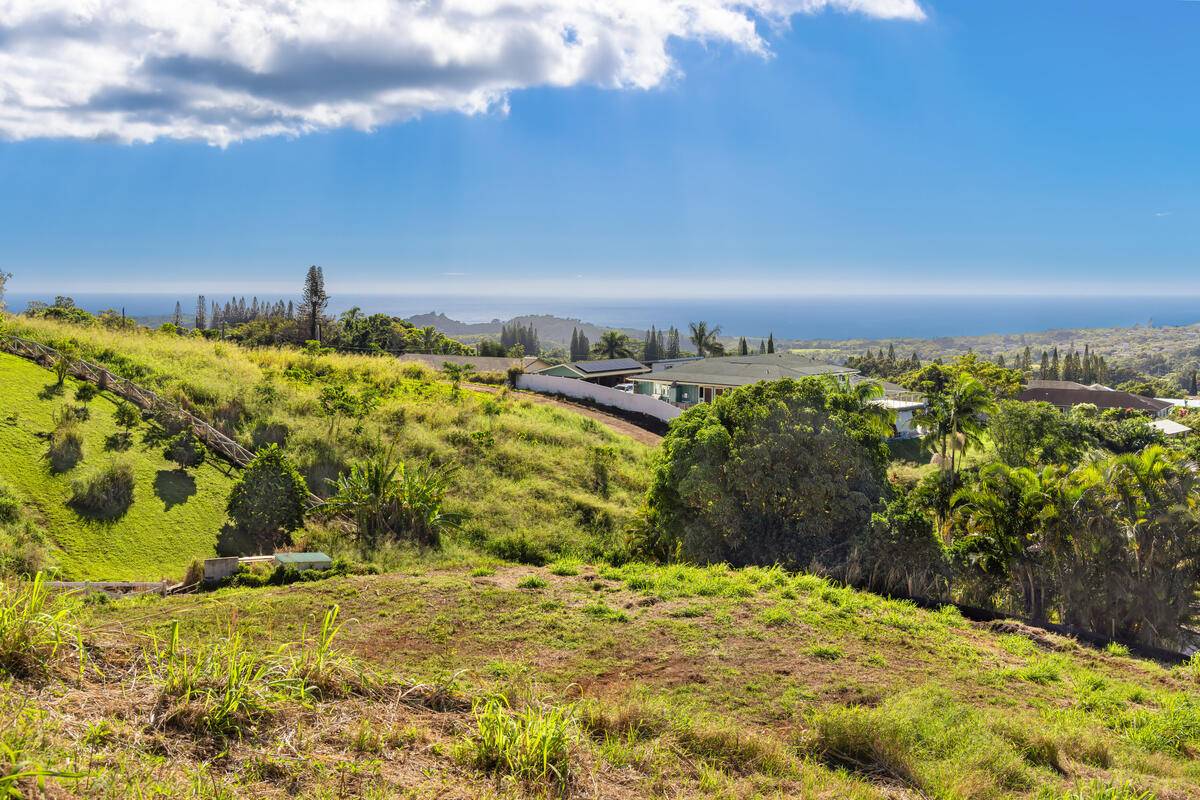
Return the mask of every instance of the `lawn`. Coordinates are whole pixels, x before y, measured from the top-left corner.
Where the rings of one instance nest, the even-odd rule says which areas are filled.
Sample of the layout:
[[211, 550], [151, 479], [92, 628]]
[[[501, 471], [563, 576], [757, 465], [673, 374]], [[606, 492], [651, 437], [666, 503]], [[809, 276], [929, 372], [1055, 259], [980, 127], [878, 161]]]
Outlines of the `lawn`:
[[[556, 795], [615, 798], [665, 797], [962, 798], [966, 800], [1184, 800], [1200, 791], [1198, 665], [1168, 667], [1010, 623], [972, 624], [952, 609], [933, 611], [776, 569], [591, 564], [569, 560], [538, 568], [469, 561], [437, 569], [416, 565], [406, 574], [352, 577], [272, 589], [233, 589], [202, 596], [120, 601], [80, 612], [87, 644], [106, 665], [153, 663], [178, 633], [172, 653], [198, 653], [236, 632], [246, 659], [303, 658], [328, 607], [340, 606], [337, 653], [324, 655], [352, 685], [296, 701], [294, 683], [280, 684], [269, 711], [243, 723], [223, 742], [196, 731], [221, 705], [171, 710], [149, 674], [135, 681], [89, 669], [40, 696], [31, 749], [47, 767], [88, 769], [85, 796], [122, 796], [134, 785], [156, 785], [167, 795], [203, 783], [199, 797], [520, 797]], [[23, 688], [0, 689], [0, 708], [16, 705]], [[79, 744], [97, 729], [111, 732], [80, 753]], [[75, 676], [79, 669], [68, 652], [63, 667]], [[560, 772], [538, 771], [542, 755]]]
[[[225, 518], [224, 506], [232, 481], [228, 464], [211, 460], [197, 468], [183, 471], [162, 456], [162, 446], [145, 442], [146, 426], [134, 429], [128, 451], [115, 452], [112, 437], [120, 432], [113, 417], [117, 399], [103, 392], [87, 404], [91, 417], [79, 425], [84, 441], [82, 460], [70, 470], [54, 475], [46, 459], [46, 434], [54, 428], [53, 414], [64, 405], [75, 405], [74, 392], [79, 383], [70, 378], [61, 392], [54, 392], [54, 373], [24, 359], [0, 352], [0, 483], [17, 496], [29, 521], [47, 536], [52, 546], [52, 557], [65, 579], [116, 580], [180, 578], [191, 560], [213, 555]], [[72, 482], [116, 458], [128, 459], [136, 478], [134, 502], [125, 514], [112, 522], [83, 517], [69, 506]]]

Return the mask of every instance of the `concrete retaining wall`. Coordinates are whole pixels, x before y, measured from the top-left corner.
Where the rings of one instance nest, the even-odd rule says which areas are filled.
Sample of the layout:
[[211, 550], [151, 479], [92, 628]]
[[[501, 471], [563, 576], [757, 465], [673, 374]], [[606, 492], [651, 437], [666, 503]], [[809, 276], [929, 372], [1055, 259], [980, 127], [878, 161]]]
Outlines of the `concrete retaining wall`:
[[650, 396], [633, 394], [587, 382], [583, 380], [535, 374], [521, 374], [517, 380], [517, 388], [545, 394], [557, 394], [576, 399], [588, 400], [602, 406], [606, 406], [656, 418], [665, 422], [679, 416], [683, 412], [679, 408]]

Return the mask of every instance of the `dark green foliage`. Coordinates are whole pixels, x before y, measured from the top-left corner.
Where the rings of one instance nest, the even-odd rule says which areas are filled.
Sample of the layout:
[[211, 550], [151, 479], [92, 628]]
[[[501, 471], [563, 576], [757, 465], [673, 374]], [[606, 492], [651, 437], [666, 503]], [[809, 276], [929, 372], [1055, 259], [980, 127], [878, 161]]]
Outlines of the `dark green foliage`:
[[727, 392], [712, 403], [697, 404], [671, 424], [648, 496], [650, 525], [640, 544], [645, 552], [659, 558], [683, 557], [697, 562], [728, 562], [735, 565], [776, 563], [804, 569], [815, 563], [829, 566], [843, 564], [853, 538], [866, 530], [883, 489], [883, 465], [887, 462], [879, 408], [837, 389], [832, 383], [816, 378], [758, 383]]
[[489, 541], [487, 545], [488, 551], [497, 557], [508, 561], [536, 566], [543, 566], [550, 560], [550, 556], [541, 544], [532, 541], [522, 534], [510, 534], [500, 538]]
[[21, 507], [16, 497], [5, 486], [0, 486], [0, 525], [16, 523], [20, 518], [21, 514]]
[[114, 419], [116, 424], [128, 432], [132, 428], [137, 426], [141, 420], [141, 414], [137, 406], [127, 401], [121, 401], [116, 407], [114, 414]]
[[923, 497], [918, 490], [898, 487], [882, 509], [874, 514], [870, 525], [858, 540], [844, 576], [847, 582], [887, 594], [933, 598], [946, 596], [951, 574], [951, 566], [942, 543], [936, 534], [932, 517], [922, 503]]
[[99, 390], [94, 384], [88, 383], [81, 383], [77, 388], [74, 395], [75, 399], [83, 403], [89, 402], [99, 394]]
[[1152, 444], [1162, 444], [1164, 439], [1161, 433], [1149, 425], [1150, 420], [1147, 415], [1137, 412], [1109, 409], [1099, 412], [1094, 405], [1087, 404], [1074, 407], [1068, 416], [1077, 425], [1087, 443], [1116, 454], [1135, 453]]
[[197, 466], [203, 462], [206, 455], [206, 449], [203, 443], [194, 434], [191, 430], [184, 430], [168, 441], [163, 453], [164, 457], [184, 468]]
[[83, 457], [83, 438], [77, 424], [73, 421], [65, 421], [60, 423], [50, 435], [47, 456], [52, 472], [65, 472], [75, 467]]
[[334, 493], [323, 507], [331, 513], [348, 515], [354, 518], [359, 538], [367, 547], [373, 547], [383, 539], [403, 539], [430, 546], [438, 545], [443, 532], [460, 524], [463, 516], [444, 510], [444, 500], [453, 473], [452, 469], [425, 464], [407, 465], [395, 459], [388, 453], [353, 465], [349, 473], [332, 482]]
[[70, 505], [80, 514], [101, 519], [114, 519], [123, 515], [133, 503], [134, 499], [135, 478], [132, 466], [125, 461], [114, 461], [107, 466], [72, 484], [72, 494]]
[[277, 446], [272, 444], [260, 451], [246, 468], [231, 491], [227, 505], [227, 512], [238, 528], [263, 543], [273, 543], [302, 525], [308, 495], [304, 480], [291, 462]]
[[1071, 415], [1064, 415], [1048, 403], [1005, 400], [999, 403], [989, 418], [988, 429], [999, 458], [1009, 466], [1026, 467], [1057, 463], [1075, 463], [1092, 442], [1077, 418]]

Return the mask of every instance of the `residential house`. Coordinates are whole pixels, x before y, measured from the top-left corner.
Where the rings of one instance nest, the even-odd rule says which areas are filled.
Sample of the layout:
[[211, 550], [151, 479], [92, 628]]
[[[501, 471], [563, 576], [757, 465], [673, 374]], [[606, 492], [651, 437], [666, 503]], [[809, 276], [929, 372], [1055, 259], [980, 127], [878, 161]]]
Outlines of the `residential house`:
[[589, 360], [564, 363], [536, 370], [537, 374], [577, 379], [609, 387], [628, 382], [635, 376], [650, 372], [650, 368], [633, 358], [619, 358], [615, 359]]
[[[853, 368], [819, 362], [809, 357], [785, 353], [717, 357], [691, 360], [673, 366], [659, 367], [634, 379], [636, 393], [653, 396], [683, 408], [702, 402], [710, 402], [730, 389], [763, 381], [827, 376], [848, 386], [872, 379], [862, 376]], [[897, 413], [897, 435], [903, 437], [914, 436], [919, 433], [912, 425], [912, 413], [925, 405], [922, 397], [895, 384], [880, 381], [886, 395], [877, 402]]]
[[1087, 386], [1069, 381], [1051, 381], [1032, 380], [1016, 399], [1027, 402], [1047, 402], [1065, 413], [1077, 405], [1092, 404], [1101, 410], [1116, 409], [1144, 412], [1155, 418], [1165, 418], [1173, 407], [1169, 402], [1121, 391], [1098, 385]]

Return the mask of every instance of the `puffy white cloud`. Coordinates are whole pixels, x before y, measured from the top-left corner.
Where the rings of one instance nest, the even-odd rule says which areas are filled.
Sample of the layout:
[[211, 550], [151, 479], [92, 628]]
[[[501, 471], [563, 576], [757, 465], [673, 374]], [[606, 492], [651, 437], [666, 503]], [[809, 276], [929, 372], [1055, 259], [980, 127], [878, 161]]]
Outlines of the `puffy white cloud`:
[[762, 55], [769, 51], [758, 25], [786, 25], [793, 16], [833, 10], [883, 19], [924, 19], [918, 0], [197, 0], [0, 0], [0, 136], [18, 139], [37, 137], [111, 137], [126, 141], [151, 141], [160, 137], [201, 139], [219, 145], [242, 139], [348, 126], [363, 129], [409, 119], [424, 112], [449, 110], [470, 114], [505, 108], [509, 92], [527, 87], [590, 84], [613, 89], [655, 87], [677, 71], [668, 46], [672, 39], [720, 43]]

